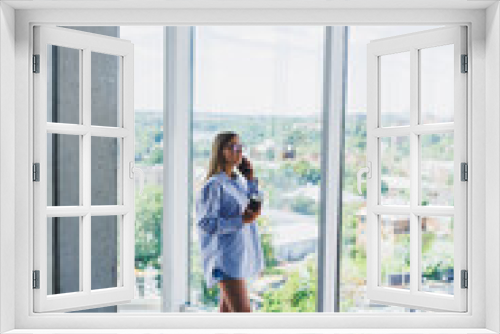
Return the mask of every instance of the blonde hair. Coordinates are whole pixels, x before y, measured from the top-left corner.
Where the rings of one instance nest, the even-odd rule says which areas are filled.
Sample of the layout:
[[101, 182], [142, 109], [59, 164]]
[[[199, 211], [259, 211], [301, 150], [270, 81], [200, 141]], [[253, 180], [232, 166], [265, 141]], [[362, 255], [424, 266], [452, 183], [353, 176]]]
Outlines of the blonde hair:
[[[212, 148], [208, 171], [205, 181], [207, 181], [212, 175], [217, 174], [224, 170], [224, 167], [226, 163], [223, 153], [224, 147], [236, 136], [238, 136], [237, 133], [230, 131], [224, 131], [226, 132], [221, 132], [216, 135], [212, 144]], [[231, 177], [236, 177], [237, 175], [233, 170]]]

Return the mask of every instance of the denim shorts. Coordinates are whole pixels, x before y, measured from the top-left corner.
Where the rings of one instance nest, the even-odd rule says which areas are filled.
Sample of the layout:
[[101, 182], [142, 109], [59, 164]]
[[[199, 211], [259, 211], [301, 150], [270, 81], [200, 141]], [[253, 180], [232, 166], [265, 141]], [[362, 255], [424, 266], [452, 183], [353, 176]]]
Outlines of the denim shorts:
[[236, 279], [232, 277], [223, 272], [221, 269], [217, 268], [216, 267], [213, 271], [213, 275], [215, 278], [219, 278], [221, 280]]

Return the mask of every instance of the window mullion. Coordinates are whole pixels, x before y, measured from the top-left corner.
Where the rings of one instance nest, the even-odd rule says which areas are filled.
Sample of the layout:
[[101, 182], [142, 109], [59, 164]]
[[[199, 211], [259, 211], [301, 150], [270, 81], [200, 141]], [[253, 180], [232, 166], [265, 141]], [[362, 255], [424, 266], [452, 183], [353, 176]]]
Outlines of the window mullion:
[[[81, 161], [83, 165], [81, 169], [80, 178], [80, 182], [81, 186], [83, 207], [90, 210], [84, 214], [82, 220], [81, 249], [82, 256], [80, 258], [80, 275], [83, 282], [83, 291], [87, 293], [91, 292], [91, 217], [90, 213], [91, 199], [91, 135], [89, 130], [82, 137]], [[82, 81], [80, 94], [82, 103], [80, 105], [82, 109], [82, 123], [85, 128], [89, 129], [91, 124], [91, 50], [87, 48], [83, 50], [83, 57], [81, 57], [83, 65], [80, 66], [80, 77]]]
[[321, 190], [321, 208], [318, 257], [318, 279], [317, 312], [339, 312], [340, 280], [340, 261], [342, 233], [342, 174], [344, 155], [344, 120], [347, 80], [347, 45], [348, 27], [325, 27], [325, 44], [323, 76], [324, 75], [323, 97], [322, 160], [321, 171], [322, 175]]
[[164, 153], [163, 206], [164, 210], [163, 221], [163, 257], [162, 312], [178, 312], [188, 299], [189, 263], [189, 233], [188, 212], [189, 190], [186, 186], [189, 182], [189, 158], [190, 146], [189, 142], [190, 124], [190, 119], [192, 111], [192, 65], [191, 61], [193, 53], [192, 38], [192, 27], [164, 27], [165, 44], [164, 57], [164, 139]]
[[410, 52], [410, 135], [410, 211], [410, 291], [414, 293], [418, 292], [420, 267], [419, 262], [420, 239], [419, 224], [420, 220], [415, 211], [416, 208], [419, 204], [419, 193], [420, 185], [419, 170], [420, 162], [419, 135], [414, 132], [419, 122], [419, 66], [418, 49], [412, 48]]

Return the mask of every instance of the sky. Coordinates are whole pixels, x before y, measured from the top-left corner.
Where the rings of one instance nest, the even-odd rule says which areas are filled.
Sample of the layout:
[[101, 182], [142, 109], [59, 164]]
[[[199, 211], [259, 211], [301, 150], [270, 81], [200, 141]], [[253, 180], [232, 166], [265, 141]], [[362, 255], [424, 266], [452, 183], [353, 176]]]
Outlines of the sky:
[[134, 45], [134, 97], [135, 109], [152, 109], [163, 110], [163, 27], [159, 26], [122, 26], [120, 29], [120, 38], [130, 40]]
[[[387, 38], [441, 27], [443, 26], [351, 26], [349, 30], [348, 73], [348, 108], [349, 112], [366, 112], [367, 72], [367, 46], [370, 42], [383, 38]], [[382, 90], [382, 101], [390, 101], [389, 112], [398, 112], [407, 105], [409, 84], [409, 71], [402, 70], [408, 67], [408, 58], [403, 55], [390, 55], [386, 61], [382, 60], [382, 66], [390, 64], [389, 70], [391, 76], [395, 75], [398, 83], [392, 85], [390, 90]], [[382, 85], [387, 84], [387, 81], [395, 82], [396, 80], [383, 80], [387, 78], [382, 71]], [[436, 66], [442, 65], [436, 62]], [[407, 83], [406, 85], [401, 82]]]
[[[319, 113], [321, 108], [324, 30], [322, 26], [196, 26], [194, 68], [195, 77], [194, 88], [194, 111], [228, 112], [234, 114], [262, 113], [289, 114], [303, 115]], [[147, 26], [128, 26], [120, 28], [120, 37], [132, 41], [135, 48], [135, 109], [163, 110], [162, 88], [163, 84], [163, 27]], [[366, 46], [370, 41], [440, 27], [436, 26], [351, 26], [349, 31], [348, 68], [348, 112], [366, 112]], [[388, 112], [399, 112], [405, 105], [407, 98], [405, 84], [392, 84], [382, 97], [389, 103]], [[436, 95], [452, 95], [451, 87], [444, 82], [429, 80], [426, 93], [431, 102], [436, 99]], [[386, 62], [392, 66], [392, 75], [398, 78], [386, 82], [404, 82], [408, 80], [401, 68], [404, 57], [392, 56], [392, 60]], [[439, 63], [428, 62], [428, 73], [442, 69]]]

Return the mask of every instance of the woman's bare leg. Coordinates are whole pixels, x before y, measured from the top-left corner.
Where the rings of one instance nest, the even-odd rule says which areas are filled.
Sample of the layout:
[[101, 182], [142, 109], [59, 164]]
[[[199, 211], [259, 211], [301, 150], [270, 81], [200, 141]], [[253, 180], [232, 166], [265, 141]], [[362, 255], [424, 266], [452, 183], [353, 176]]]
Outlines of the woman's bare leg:
[[220, 294], [220, 306], [219, 310], [221, 313], [224, 312], [231, 312], [231, 310], [228, 303], [226, 299], [226, 296], [222, 288], [221, 287], [222, 283], [218, 286], [220, 287], [220, 291], [219, 296]]
[[220, 292], [228, 306], [229, 312], [251, 312], [250, 301], [247, 294], [246, 283], [244, 279], [232, 279], [230, 280], [224, 280], [220, 281]]

